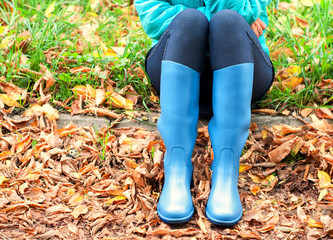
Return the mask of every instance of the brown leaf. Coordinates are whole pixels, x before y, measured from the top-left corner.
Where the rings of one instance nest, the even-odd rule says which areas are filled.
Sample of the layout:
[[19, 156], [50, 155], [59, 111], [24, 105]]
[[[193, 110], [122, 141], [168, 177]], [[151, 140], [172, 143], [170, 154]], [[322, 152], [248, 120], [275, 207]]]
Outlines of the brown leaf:
[[325, 119], [321, 120], [320, 120], [313, 114], [310, 115], [310, 116], [312, 120], [312, 122], [309, 126], [317, 130], [321, 130], [325, 131], [329, 126], [329, 123], [327, 126]]
[[29, 108], [23, 113], [23, 116], [31, 116], [37, 113], [41, 113], [45, 114], [47, 118], [51, 121], [53, 121], [59, 118], [59, 114], [57, 110], [53, 108], [50, 104], [47, 103], [42, 106], [35, 104], [33, 105]]
[[292, 35], [297, 38], [301, 37], [304, 33], [304, 30], [300, 28], [296, 27], [297, 28], [292, 28], [291, 31]]
[[244, 216], [241, 218], [245, 221], [249, 221], [254, 220], [258, 222], [262, 222], [263, 220], [263, 216], [260, 210], [256, 209], [252, 209], [252, 210], [244, 212]]
[[0, 89], [4, 91], [7, 95], [8, 94], [14, 93], [21, 94], [24, 92], [24, 89], [22, 89], [11, 83], [7, 82], [2, 82], [0, 77]]
[[307, 222], [308, 218], [305, 213], [303, 209], [301, 208], [303, 207], [298, 206], [297, 209], [297, 215], [299, 219], [303, 222]]
[[277, 115], [278, 113], [278, 112], [272, 109], [253, 109], [252, 112], [255, 113], [259, 113], [271, 115]]
[[55, 80], [51, 72], [42, 64], [40, 66], [42, 69], [44, 73], [43, 80], [45, 80], [46, 84], [45, 90], [48, 90], [55, 82]]
[[257, 229], [257, 231], [262, 232], [267, 232], [273, 230], [275, 227], [275, 225], [266, 225], [264, 226], [259, 229]]
[[313, 108], [305, 108], [301, 110], [300, 115], [304, 118], [305, 118], [310, 115], [313, 110]]
[[77, 205], [71, 214], [74, 218], [78, 218], [81, 215], [83, 215], [87, 213], [88, 211], [88, 207], [84, 205], [78, 205], [78, 207]]
[[91, 68], [83, 66], [79, 66], [81, 67], [77, 67], [70, 69], [70, 72], [74, 74], [75, 73], [82, 73], [91, 72], [92, 70]]
[[82, 110], [78, 112], [74, 113], [71, 114], [85, 114], [90, 112], [98, 116], [108, 116], [108, 117], [116, 119], [120, 117], [121, 116], [117, 114], [112, 111], [108, 110], [109, 109], [105, 109], [90, 107], [92, 108]]
[[295, 18], [297, 22], [301, 27], [305, 28], [309, 26], [308, 21], [302, 18], [300, 18], [296, 16], [295, 17]]
[[46, 197], [44, 194], [44, 193], [40, 188], [36, 187], [31, 189], [26, 193], [26, 196], [31, 199], [31, 201], [32, 201], [36, 202], [41, 203], [45, 201]]
[[333, 115], [331, 111], [327, 108], [320, 108], [315, 110], [317, 117], [322, 118], [324, 118], [333, 119]]
[[68, 230], [72, 233], [76, 235], [79, 235], [79, 228], [73, 224], [71, 223], [69, 223], [68, 226]]
[[323, 235], [322, 233], [324, 232], [320, 229], [313, 229], [313, 228], [309, 230], [306, 237], [307, 240], [312, 240], [323, 239], [321, 238]]
[[294, 55], [294, 54], [290, 48], [286, 47], [280, 47], [278, 48], [276, 49], [278, 50], [273, 51], [270, 55], [272, 59], [276, 59], [276, 60], [280, 58], [281, 56], [290, 57]]
[[58, 230], [54, 230], [52, 229], [42, 234], [38, 235], [38, 239], [50, 239], [54, 237], [55, 236], [59, 235], [59, 234]]
[[45, 210], [45, 212], [46, 216], [47, 216], [59, 213], [65, 213], [72, 212], [67, 206], [60, 204], [56, 205], [50, 207]]
[[281, 125], [276, 125], [272, 126], [272, 128], [274, 131], [279, 133], [280, 135], [284, 136], [288, 134], [297, 132], [301, 130], [303, 128], [299, 127], [294, 127], [284, 124], [279, 124]]
[[199, 233], [197, 229], [192, 228], [180, 229], [173, 229], [175, 230], [167, 229], [158, 228], [153, 230], [148, 231], [148, 234], [151, 235], [170, 235], [178, 238], [184, 236], [188, 236], [195, 235]]
[[244, 239], [261, 239], [259, 235], [257, 233], [250, 231], [242, 231], [238, 234]]
[[125, 98], [129, 100], [134, 104], [132, 105], [136, 105], [137, 101], [138, 103], [139, 96], [138, 94], [131, 85], [127, 85], [124, 89], [125, 94], [126, 92]]
[[295, 141], [296, 137], [286, 142], [279, 146], [275, 149], [268, 153], [268, 156], [271, 162], [278, 163], [284, 159], [290, 152], [292, 148]]

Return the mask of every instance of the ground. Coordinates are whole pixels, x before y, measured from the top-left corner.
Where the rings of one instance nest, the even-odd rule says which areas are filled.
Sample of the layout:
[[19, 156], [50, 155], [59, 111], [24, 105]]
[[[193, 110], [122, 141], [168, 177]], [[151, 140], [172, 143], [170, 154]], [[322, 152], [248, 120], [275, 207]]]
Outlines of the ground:
[[[165, 147], [160, 136], [144, 127], [118, 127], [123, 119], [143, 122], [156, 129], [156, 118], [147, 124], [148, 112], [159, 114], [159, 101], [144, 73], [144, 56], [151, 42], [144, 34], [134, 9], [121, 0], [113, 2], [94, 0], [72, 2], [47, 0], [37, 6], [35, 1], [17, 2], [5, 1], [1, 3], [0, 24], [0, 140], [0, 239], [243, 239], [333, 239], [332, 201], [333, 128], [332, 97], [333, 85], [330, 60], [332, 55], [331, 18], [327, 18], [332, 12], [329, 0], [280, 2], [278, 11], [272, 6], [269, 11], [274, 28], [269, 28], [267, 33], [271, 56], [278, 71], [272, 88], [260, 109], [253, 112], [269, 115], [292, 116], [302, 122], [300, 127], [278, 123], [268, 128], [253, 121], [250, 127], [250, 133], [240, 160], [239, 190], [244, 209], [243, 216], [239, 223], [229, 228], [220, 227], [210, 223], [205, 216], [205, 206], [210, 190], [210, 167], [213, 157], [207, 126], [200, 126], [192, 160], [194, 167], [192, 190], [195, 214], [189, 222], [177, 225], [165, 224], [158, 218], [156, 207], [163, 183], [163, 159]], [[90, 125], [80, 126], [70, 123], [60, 127], [56, 121], [63, 112], [73, 115], [91, 115], [107, 117], [111, 123], [96, 129]], [[31, 11], [25, 11], [27, 5]]]

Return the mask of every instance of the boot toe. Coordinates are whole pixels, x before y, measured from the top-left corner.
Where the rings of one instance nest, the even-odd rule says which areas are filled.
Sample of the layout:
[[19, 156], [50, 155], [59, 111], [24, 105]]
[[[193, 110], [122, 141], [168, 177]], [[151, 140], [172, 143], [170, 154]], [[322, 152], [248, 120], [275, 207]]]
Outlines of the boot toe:
[[160, 202], [157, 207], [157, 211], [159, 216], [161, 220], [167, 223], [182, 223], [187, 221], [190, 220], [193, 215], [194, 211], [194, 208], [192, 202], [186, 204], [182, 203], [176, 204], [164, 204]]
[[237, 222], [241, 219], [242, 215], [242, 209], [236, 209], [238, 210], [232, 209], [222, 209], [210, 208], [206, 208], [206, 215], [209, 220], [210, 221], [215, 224], [225, 226], [231, 226], [237, 224]]
[[231, 226], [237, 224], [237, 222], [241, 219], [242, 215], [242, 206], [237, 204], [238, 205], [230, 206], [225, 206], [208, 202], [206, 209], [206, 215], [209, 220], [210, 221], [215, 224], [225, 226]]

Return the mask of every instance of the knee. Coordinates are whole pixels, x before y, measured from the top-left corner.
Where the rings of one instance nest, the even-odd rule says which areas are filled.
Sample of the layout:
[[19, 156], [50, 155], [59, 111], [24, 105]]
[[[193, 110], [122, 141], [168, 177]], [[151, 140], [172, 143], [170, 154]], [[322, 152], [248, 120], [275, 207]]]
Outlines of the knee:
[[232, 33], [234, 34], [243, 29], [242, 24], [244, 24], [245, 19], [237, 12], [233, 10], [229, 9], [225, 9], [220, 11], [213, 15], [213, 16], [210, 22], [210, 31], [214, 32], [214, 28], [215, 29], [219, 30], [215, 32], [217, 32], [224, 35], [225, 32], [229, 33], [228, 34]]
[[[207, 18], [201, 11], [194, 9], [189, 8], [184, 10], [177, 15], [175, 19], [175, 23], [173, 24], [174, 28], [173, 30], [177, 30], [183, 37], [187, 35], [191, 35], [191, 36], [195, 35], [202, 36], [207, 34], [208, 30], [209, 22]], [[195, 32], [194, 30], [195, 27]]]

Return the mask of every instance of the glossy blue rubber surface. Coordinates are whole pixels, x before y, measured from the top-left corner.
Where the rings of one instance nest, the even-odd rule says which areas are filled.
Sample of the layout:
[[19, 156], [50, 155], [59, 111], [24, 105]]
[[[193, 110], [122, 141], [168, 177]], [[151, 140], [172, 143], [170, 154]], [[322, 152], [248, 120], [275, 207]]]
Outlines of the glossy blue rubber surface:
[[215, 71], [213, 77], [213, 116], [208, 127], [214, 154], [214, 159], [211, 166], [212, 174], [212, 186], [206, 209], [206, 215], [209, 220], [215, 224], [226, 226], [230, 226], [235, 224], [241, 219], [242, 213], [242, 205], [240, 199], [237, 185], [239, 174], [239, 159], [247, 138], [251, 115], [251, 111], [250, 107], [251, 101], [254, 68], [252, 63], [246, 63], [235, 65]]
[[193, 170], [191, 158], [197, 135], [197, 126], [199, 111], [199, 96], [200, 74], [197, 72], [181, 64], [170, 61], [162, 61], [161, 86], [160, 100], [161, 112], [157, 125], [166, 147], [166, 153], [164, 159], [164, 169], [165, 177], [162, 191], [157, 208], [158, 215], [164, 222], [171, 223], [179, 223], [188, 221], [192, 216], [194, 212], [194, 208], [190, 188]]

